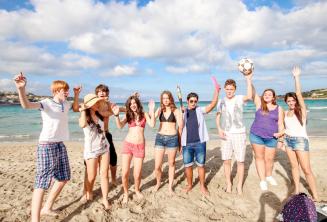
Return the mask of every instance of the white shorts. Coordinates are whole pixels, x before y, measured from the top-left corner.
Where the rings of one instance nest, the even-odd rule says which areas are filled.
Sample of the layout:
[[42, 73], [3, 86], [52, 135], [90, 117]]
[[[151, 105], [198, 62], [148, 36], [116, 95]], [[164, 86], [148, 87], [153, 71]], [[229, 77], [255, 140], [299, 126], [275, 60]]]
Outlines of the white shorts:
[[232, 159], [232, 157], [233, 151], [236, 161], [240, 162], [244, 162], [245, 158], [246, 148], [246, 133], [237, 133], [233, 134], [231, 133], [227, 133], [226, 138], [221, 140], [221, 150], [222, 160], [228, 160]]

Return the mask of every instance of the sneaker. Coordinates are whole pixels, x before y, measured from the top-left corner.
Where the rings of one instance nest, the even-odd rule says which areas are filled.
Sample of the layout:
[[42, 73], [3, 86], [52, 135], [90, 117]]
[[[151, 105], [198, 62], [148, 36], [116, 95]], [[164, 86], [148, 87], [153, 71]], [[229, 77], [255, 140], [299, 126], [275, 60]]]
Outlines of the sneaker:
[[266, 176], [266, 181], [270, 183], [271, 185], [276, 186], [277, 186], [277, 183], [275, 179], [271, 176], [267, 177]]
[[263, 180], [264, 181], [260, 181], [260, 184], [259, 184], [262, 191], [267, 191], [268, 190], [268, 186], [267, 182]]

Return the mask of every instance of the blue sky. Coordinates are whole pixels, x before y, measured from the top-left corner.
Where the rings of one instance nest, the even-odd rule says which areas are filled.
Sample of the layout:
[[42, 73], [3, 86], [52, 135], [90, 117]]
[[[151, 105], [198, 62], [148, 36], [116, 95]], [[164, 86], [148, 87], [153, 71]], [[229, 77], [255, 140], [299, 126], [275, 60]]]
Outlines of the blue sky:
[[208, 100], [212, 97], [213, 87], [210, 78], [213, 74], [222, 85], [227, 78], [236, 79], [238, 86], [238, 93], [245, 93], [245, 80], [237, 69], [237, 62], [244, 57], [250, 57], [255, 63], [254, 84], [260, 93], [265, 88], [274, 88], [279, 95], [292, 90], [294, 86], [290, 72], [292, 65], [299, 64], [303, 70], [302, 81], [304, 90], [327, 88], [327, 18], [327, 2], [298, 0], [288, 1], [248, 0], [240, 1], [236, 0], [224, 1], [209, 0], [205, 1], [198, 0], [112, 1], [78, 0], [74, 1], [44, 0], [34, 0], [30, 1], [14, 0], [8, 1], [0, 0], [0, 90], [14, 90], [12, 76], [21, 71], [27, 74], [29, 91], [38, 94], [49, 94], [49, 84], [56, 79], [65, 79], [71, 86], [83, 84], [83, 95], [92, 91], [97, 84], [104, 83], [110, 86], [112, 100], [123, 101], [134, 91], [139, 91], [144, 100], [151, 98], [158, 100], [161, 91], [167, 89], [175, 93], [177, 84], [181, 86], [184, 98], [189, 91], [198, 92], [201, 100]]

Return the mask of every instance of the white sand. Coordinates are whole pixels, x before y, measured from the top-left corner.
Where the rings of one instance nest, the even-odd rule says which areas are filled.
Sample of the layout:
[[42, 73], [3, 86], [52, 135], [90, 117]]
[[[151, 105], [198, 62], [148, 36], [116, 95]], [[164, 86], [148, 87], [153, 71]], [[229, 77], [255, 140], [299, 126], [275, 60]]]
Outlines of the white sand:
[[[163, 185], [157, 193], [152, 192], [155, 181], [153, 173], [154, 165], [154, 157], [153, 141], [146, 144], [146, 157], [144, 163], [141, 189], [145, 196], [144, 201], [137, 201], [133, 193], [134, 188], [132, 174], [130, 178], [131, 186], [130, 185], [131, 196], [130, 201], [127, 207], [122, 207], [121, 203], [122, 197], [120, 156], [121, 142], [115, 142], [118, 158], [118, 187], [110, 189], [109, 200], [112, 205], [112, 210], [107, 212], [102, 208], [101, 199], [100, 184], [98, 178], [95, 187], [95, 199], [92, 203], [83, 204], [79, 201], [82, 195], [84, 168], [82, 156], [82, 143], [74, 142], [66, 143], [70, 160], [72, 175], [71, 181], [65, 187], [54, 206], [61, 211], [58, 218], [42, 217], [42, 221], [179, 221], [273, 221], [281, 208], [282, 204], [292, 191], [290, 181], [291, 177], [289, 164], [285, 153], [279, 151], [277, 155], [273, 174], [279, 185], [275, 187], [269, 186], [269, 192], [262, 193], [258, 185], [259, 181], [256, 171], [252, 153], [250, 146], [247, 147], [246, 166], [246, 173], [244, 187], [244, 192], [242, 196], [237, 195], [234, 186], [232, 195], [224, 192], [224, 180], [219, 141], [209, 141], [207, 148], [206, 181], [210, 193], [210, 197], [204, 197], [200, 194], [197, 176], [197, 171], [194, 167], [195, 186], [189, 194], [182, 193], [182, 188], [186, 185], [181, 156], [177, 157], [176, 162], [175, 191], [176, 195], [172, 197], [168, 196], [168, 173], [167, 158], [165, 157], [163, 180]], [[36, 143], [1, 143], [0, 148], [0, 221], [29, 221], [30, 207], [33, 188], [35, 169], [35, 157]], [[326, 171], [327, 139], [313, 138], [311, 142], [311, 164], [317, 179], [318, 189], [321, 199], [327, 200], [327, 175]], [[302, 175], [301, 183], [302, 191], [308, 192], [308, 187]], [[234, 163], [233, 176], [236, 172], [236, 167]]]

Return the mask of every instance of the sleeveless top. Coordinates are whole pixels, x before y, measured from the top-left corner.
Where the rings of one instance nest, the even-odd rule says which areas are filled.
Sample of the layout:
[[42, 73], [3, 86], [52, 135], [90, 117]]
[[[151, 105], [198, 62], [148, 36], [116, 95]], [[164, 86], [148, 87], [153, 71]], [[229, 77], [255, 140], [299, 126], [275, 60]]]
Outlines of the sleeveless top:
[[129, 123], [128, 124], [129, 127], [134, 127], [139, 126], [143, 128], [145, 128], [146, 122], [146, 120], [144, 116], [137, 124], [135, 120], [134, 120]]
[[163, 112], [161, 112], [159, 118], [160, 122], [176, 122], [176, 120], [175, 116], [173, 112], [171, 112], [168, 118], [169, 119], [166, 119]]
[[308, 139], [306, 128], [306, 122], [304, 121], [302, 126], [294, 113], [291, 117], [287, 116], [288, 111], [285, 111], [285, 116], [284, 120], [285, 126], [285, 134], [292, 137], [303, 137]]
[[256, 112], [254, 121], [251, 127], [250, 132], [260, 137], [269, 139], [273, 138], [273, 134], [278, 132], [278, 113], [279, 107], [277, 104], [277, 107], [273, 110], [272, 110], [267, 113], [263, 113], [262, 109], [260, 107]]

